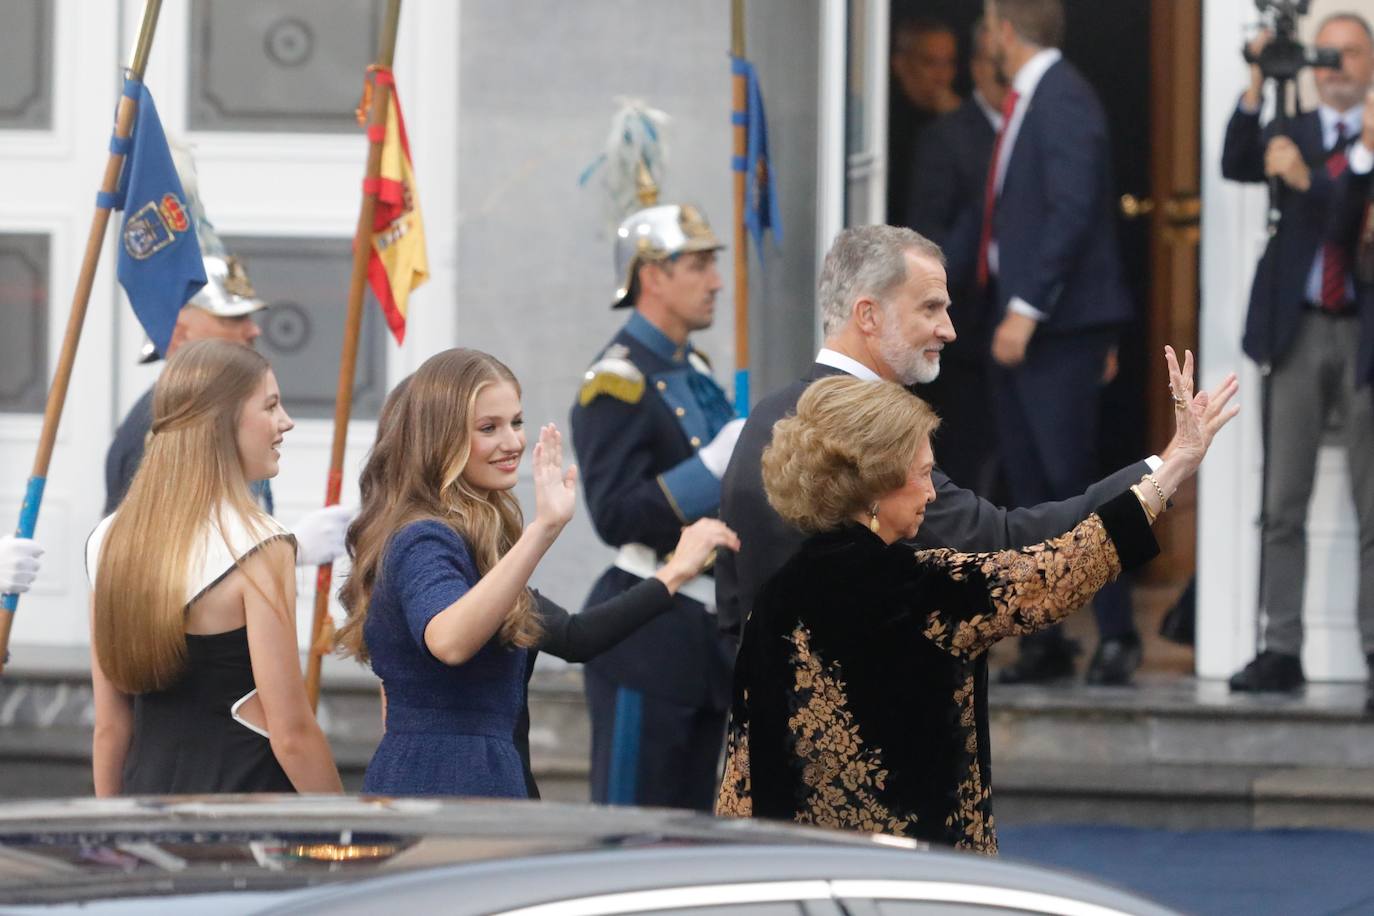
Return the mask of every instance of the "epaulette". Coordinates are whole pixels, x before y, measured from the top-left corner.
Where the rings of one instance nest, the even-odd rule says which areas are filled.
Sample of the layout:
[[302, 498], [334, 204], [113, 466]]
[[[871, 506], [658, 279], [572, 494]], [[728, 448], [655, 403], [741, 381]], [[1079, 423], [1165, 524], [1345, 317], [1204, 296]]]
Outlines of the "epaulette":
[[606, 395], [629, 404], [636, 404], [641, 400], [645, 387], [645, 377], [638, 367], [626, 357], [627, 351], [622, 348], [613, 347], [586, 371], [579, 395], [579, 404], [584, 407], [588, 406], [599, 396]]
[[694, 348], [688, 355], [688, 362], [697, 372], [711, 376], [713, 367], [709, 357], [701, 351]]

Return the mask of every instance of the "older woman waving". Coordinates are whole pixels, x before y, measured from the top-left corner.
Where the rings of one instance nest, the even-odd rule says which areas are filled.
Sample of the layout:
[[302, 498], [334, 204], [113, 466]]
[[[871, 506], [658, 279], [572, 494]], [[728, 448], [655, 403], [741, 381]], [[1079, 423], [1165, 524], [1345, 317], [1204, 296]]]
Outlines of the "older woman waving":
[[811, 535], [802, 549], [763, 589], [745, 628], [736, 673], [725, 773], [716, 812], [899, 835], [995, 854], [987, 715], [987, 649], [998, 640], [1050, 626], [1087, 602], [1107, 581], [1158, 553], [1150, 527], [1181, 483], [1195, 473], [1215, 434], [1237, 411], [1226, 406], [1238, 387], [1232, 375], [1213, 392], [1192, 396], [1192, 354], [1181, 371], [1172, 350], [1167, 350], [1178, 430], [1177, 447], [1160, 467], [1059, 538], [1020, 550], [968, 555], [947, 549], [916, 551], [900, 542], [914, 536], [935, 493], [929, 479], [934, 461], [930, 439], [939, 421], [927, 405], [896, 384], [833, 376], [814, 383], [801, 398], [795, 416], [779, 421], [762, 463], [768, 501], [782, 516]]

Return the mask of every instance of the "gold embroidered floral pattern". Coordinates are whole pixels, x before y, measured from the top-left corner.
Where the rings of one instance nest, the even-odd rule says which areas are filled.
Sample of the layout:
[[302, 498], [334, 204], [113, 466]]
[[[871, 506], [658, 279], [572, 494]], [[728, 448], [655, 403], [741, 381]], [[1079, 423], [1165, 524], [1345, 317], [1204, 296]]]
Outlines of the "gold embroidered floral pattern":
[[1065, 535], [1036, 546], [993, 553], [967, 554], [944, 548], [916, 552], [920, 562], [941, 567], [953, 582], [966, 581], [974, 570], [988, 581], [991, 606], [962, 619], [955, 609], [939, 609], [929, 614], [924, 636], [955, 657], [974, 657], [1002, 638], [1034, 632], [1052, 625], [1088, 602], [1096, 591], [1122, 571], [1117, 552], [1099, 517], [1093, 514]]
[[[753, 817], [753, 808], [750, 775], [748, 724], [735, 722], [732, 717], [728, 733], [724, 771], [715, 809], [715, 815], [723, 817]], [[747, 705], [748, 692], [744, 691], [744, 698]]]
[[959, 709], [959, 724], [966, 731], [965, 750], [971, 757], [966, 778], [956, 787], [955, 798], [957, 809], [946, 818], [945, 824], [955, 838], [955, 846], [989, 854], [996, 854], [997, 844], [991, 809], [991, 786], [983, 786], [981, 771], [978, 760], [974, 677], [970, 674], [953, 696], [954, 705]]
[[809, 631], [799, 624], [790, 636], [794, 649], [792, 657], [795, 680], [794, 711], [787, 724], [792, 736], [795, 765], [801, 767], [801, 781], [808, 793], [795, 814], [797, 823], [903, 835], [916, 826], [916, 815], [897, 816], [875, 794], [885, 788], [889, 773], [883, 764], [881, 747], [865, 746], [847, 702], [844, 683], [835, 666], [827, 666], [811, 651]]

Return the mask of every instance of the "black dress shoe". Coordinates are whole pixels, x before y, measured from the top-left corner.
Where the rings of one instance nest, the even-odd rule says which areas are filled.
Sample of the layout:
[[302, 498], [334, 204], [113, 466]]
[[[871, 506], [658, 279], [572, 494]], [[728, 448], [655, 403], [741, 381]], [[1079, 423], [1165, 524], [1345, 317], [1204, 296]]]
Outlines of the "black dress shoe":
[[998, 681], [1003, 684], [1020, 684], [1043, 683], [1072, 677], [1074, 670], [1073, 658], [1079, 651], [1078, 644], [1072, 640], [1058, 639], [1059, 640], [1023, 642], [1017, 660], [999, 672]]
[[1135, 671], [1140, 665], [1142, 657], [1142, 644], [1138, 634], [1132, 633], [1125, 636], [1102, 640], [1095, 651], [1085, 674], [1085, 682], [1092, 685], [1129, 686]]
[[1234, 692], [1293, 692], [1306, 683], [1298, 656], [1266, 650], [1259, 653], [1244, 669], [1232, 676], [1229, 682], [1230, 690]]

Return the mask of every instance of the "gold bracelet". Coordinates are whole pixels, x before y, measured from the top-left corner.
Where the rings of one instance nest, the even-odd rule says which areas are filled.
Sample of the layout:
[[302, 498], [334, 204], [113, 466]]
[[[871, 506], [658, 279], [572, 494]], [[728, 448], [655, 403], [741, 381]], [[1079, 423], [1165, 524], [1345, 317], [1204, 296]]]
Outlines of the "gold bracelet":
[[1143, 510], [1147, 519], [1147, 524], [1153, 525], [1158, 515], [1150, 506], [1146, 498], [1138, 485], [1133, 484], [1129, 488], [1131, 492], [1135, 495]]
[[1164, 493], [1162, 487], [1152, 473], [1148, 473], [1142, 477], [1142, 480], [1146, 480], [1151, 483], [1160, 499], [1161, 507], [1161, 512], [1168, 508], [1168, 500]]

